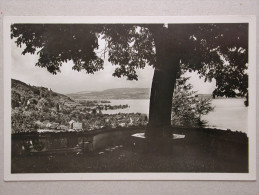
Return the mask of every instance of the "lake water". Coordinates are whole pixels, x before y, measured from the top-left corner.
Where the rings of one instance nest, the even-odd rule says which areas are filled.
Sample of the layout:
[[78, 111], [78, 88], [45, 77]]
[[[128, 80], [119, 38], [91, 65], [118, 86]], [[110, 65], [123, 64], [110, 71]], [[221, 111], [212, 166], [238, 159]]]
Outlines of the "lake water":
[[248, 131], [247, 132], [248, 107], [245, 107], [244, 103], [245, 99], [214, 99], [216, 100], [212, 100], [212, 105], [216, 107], [215, 108], [214, 111], [209, 113], [209, 114], [202, 117], [203, 120], [207, 120], [208, 121], [208, 125], [213, 126], [215, 126], [221, 128], [225, 128], [229, 129], [233, 131], [241, 131], [247, 133]]
[[[207, 115], [203, 116], [202, 119], [208, 121], [208, 126], [221, 128], [222, 129], [229, 129], [233, 131], [238, 131], [247, 132], [247, 120], [248, 108], [244, 106], [244, 99], [213, 99], [212, 104], [215, 108], [213, 112], [211, 112]], [[110, 100], [112, 105], [123, 105], [128, 104], [130, 108], [123, 109], [111, 110], [103, 111], [104, 114], [113, 114], [121, 112], [122, 113], [137, 113], [137, 112], [141, 113], [148, 114], [149, 110], [149, 100], [145, 99], [137, 100], [128, 100]]]
[[147, 99], [127, 100], [129, 99], [121, 99], [117, 100], [108, 100], [111, 102], [110, 105], [129, 105], [129, 107], [124, 109], [108, 110], [102, 110], [103, 114], [115, 114], [120, 112], [121, 113], [139, 113], [148, 114], [149, 112], [149, 100]]

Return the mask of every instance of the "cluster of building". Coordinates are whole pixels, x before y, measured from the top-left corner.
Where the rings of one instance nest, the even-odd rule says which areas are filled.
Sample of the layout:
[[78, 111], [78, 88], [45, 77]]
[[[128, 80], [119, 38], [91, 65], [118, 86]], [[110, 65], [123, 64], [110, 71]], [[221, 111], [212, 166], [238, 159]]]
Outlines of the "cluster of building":
[[40, 121], [36, 121], [35, 124], [38, 128], [39, 129], [50, 129], [55, 130], [53, 129], [60, 130], [68, 130], [68, 127], [65, 125], [60, 124], [55, 122], [51, 122], [47, 120], [42, 122]]
[[116, 110], [125, 109], [129, 107], [128, 105], [110, 105], [112, 101], [104, 100], [87, 100], [75, 101], [69, 97], [53, 92], [51, 89], [40, 87], [31, 86], [17, 80], [12, 80], [12, 113], [11, 117], [12, 133], [27, 132], [38, 130], [46, 130], [57, 131], [55, 130], [66, 131], [74, 130], [77, 131], [88, 131], [97, 129], [138, 126], [144, 126], [147, 122], [147, 117], [144, 115], [131, 113], [125, 114], [121, 113], [115, 114], [103, 114], [104, 110]]
[[67, 125], [60, 124], [55, 122], [51, 122], [47, 120], [42, 122], [40, 121], [36, 121], [35, 124], [36, 125], [38, 129], [43, 130], [41, 129], [51, 130], [72, 131], [70, 130], [77, 131], [90, 131], [98, 129], [109, 128], [127, 127], [140, 126], [145, 126], [147, 123], [147, 116], [144, 114], [136, 113], [118, 113], [120, 114], [106, 115], [99, 115], [86, 120], [86, 119], [81, 122], [80, 122], [73, 120], [69, 121]]
[[85, 128], [89, 130], [92, 130], [104, 128], [111, 128], [126, 127], [141, 126], [145, 126], [147, 123], [147, 115], [138, 113], [118, 113], [120, 114], [115, 114], [111, 115], [107, 114], [97, 116], [86, 121], [84, 123]]
[[40, 122], [41, 121], [36, 121], [35, 124], [39, 129], [44, 129], [57, 130], [61, 130], [65, 131], [70, 130], [83, 130], [82, 123], [77, 122], [73, 120], [69, 121], [69, 125], [67, 126], [68, 125], [63, 125], [55, 122], [51, 122], [47, 120], [46, 121]]

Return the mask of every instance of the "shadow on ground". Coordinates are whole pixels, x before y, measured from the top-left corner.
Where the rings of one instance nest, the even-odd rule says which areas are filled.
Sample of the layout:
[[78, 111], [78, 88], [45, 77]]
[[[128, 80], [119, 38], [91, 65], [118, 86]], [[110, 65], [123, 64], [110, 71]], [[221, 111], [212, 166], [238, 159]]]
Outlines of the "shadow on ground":
[[[53, 150], [37, 152], [15, 153], [15, 147], [12, 148], [12, 173], [62, 173], [107, 172], [189, 172], [234, 173], [248, 173], [248, 139], [245, 133], [218, 130], [214, 129], [192, 128], [176, 128], [173, 133], [185, 135], [185, 139], [156, 140], [144, 139], [130, 136], [135, 133], [144, 132], [144, 129], [122, 129], [117, 131], [105, 132], [90, 136], [92, 143], [92, 150], [72, 150], [65, 146], [58, 150]], [[66, 140], [66, 144], [74, 142], [75, 147], [79, 145], [72, 138], [78, 142], [80, 134], [63, 134], [62, 141]], [[17, 140], [22, 140], [23, 136], [17, 136], [12, 139], [12, 147], [15, 142], [17, 147]]]

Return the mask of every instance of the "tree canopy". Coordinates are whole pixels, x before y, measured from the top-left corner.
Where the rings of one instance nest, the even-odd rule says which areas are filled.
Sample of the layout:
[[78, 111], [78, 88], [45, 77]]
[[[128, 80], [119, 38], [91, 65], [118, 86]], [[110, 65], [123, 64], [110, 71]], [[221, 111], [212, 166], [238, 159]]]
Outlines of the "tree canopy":
[[[113, 75], [118, 77], [125, 76], [130, 80], [138, 80], [136, 69], [141, 69], [148, 65], [152, 66], [157, 69], [161, 68], [157, 56], [159, 52], [168, 58], [173, 55], [171, 51], [180, 58], [180, 66], [183, 71], [196, 71], [207, 80], [216, 79], [216, 88], [214, 95], [233, 97], [247, 95], [248, 77], [246, 71], [248, 67], [248, 24], [244, 23], [232, 23], [230, 24], [168, 24], [167, 26], [162, 24], [13, 24], [11, 27], [11, 38], [15, 38], [16, 46], [26, 45], [22, 54], [30, 53], [33, 54], [37, 52], [39, 55], [39, 59], [36, 65], [40, 67], [45, 67], [51, 73], [56, 74], [59, 72], [63, 62], [72, 60], [74, 64], [73, 69], [79, 71], [84, 70], [88, 73], [92, 74], [97, 71], [103, 69], [104, 57], [107, 55], [109, 62], [117, 66]], [[101, 39], [105, 40], [105, 45], [100, 52], [99, 43]]]

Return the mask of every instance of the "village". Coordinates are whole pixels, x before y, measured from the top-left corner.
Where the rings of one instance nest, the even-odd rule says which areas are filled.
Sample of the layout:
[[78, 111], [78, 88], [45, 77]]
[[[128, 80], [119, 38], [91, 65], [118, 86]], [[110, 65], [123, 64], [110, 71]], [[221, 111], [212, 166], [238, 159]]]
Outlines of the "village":
[[[114, 129], [120, 127], [132, 127], [145, 126], [147, 123], [147, 116], [139, 113], [119, 113], [119, 109], [125, 109], [129, 107], [127, 104], [123, 105], [111, 105], [110, 100], [75, 100], [67, 96], [53, 92], [51, 89], [40, 87], [31, 86], [16, 80], [12, 80], [12, 133], [31, 132], [48, 132], [71, 131], [91, 131], [99, 129]], [[118, 110], [118, 113], [114, 114], [103, 114], [103, 110]]]
[[52, 122], [48, 120], [42, 121], [44, 122], [38, 121], [40, 120], [34, 122], [34, 127], [36, 127], [37, 131], [42, 133], [43, 132], [49, 132], [70, 131], [91, 131], [101, 129], [106, 129], [110, 128], [114, 129], [120, 127], [134, 127], [145, 126], [147, 123], [147, 117], [145, 114], [135, 113], [119, 113], [117, 114], [99, 114], [87, 120], [83, 119], [83, 122], [74, 120], [73, 119], [69, 121], [67, 125], [61, 124], [56, 122]]

